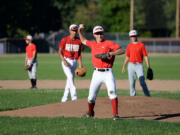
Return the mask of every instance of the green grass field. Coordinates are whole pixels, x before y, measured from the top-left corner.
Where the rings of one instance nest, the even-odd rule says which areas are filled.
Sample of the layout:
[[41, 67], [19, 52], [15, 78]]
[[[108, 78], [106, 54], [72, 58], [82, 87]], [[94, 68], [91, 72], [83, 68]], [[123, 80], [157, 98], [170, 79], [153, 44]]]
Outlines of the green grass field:
[[[162, 56], [160, 55], [150, 56], [150, 61], [152, 68], [154, 71], [154, 78], [157, 79], [180, 79], [180, 61], [179, 63], [180, 58], [180, 54], [174, 55], [167, 54]], [[27, 73], [24, 69], [24, 55], [20, 54], [21, 55], [5, 55], [0, 56], [0, 80], [21, 80], [28, 79]], [[65, 79], [65, 76], [62, 69], [61, 65], [61, 61], [57, 54], [53, 55], [45, 54], [39, 54], [38, 57], [38, 68], [37, 73], [38, 79]], [[115, 76], [116, 79], [127, 79], [127, 72], [124, 74], [121, 73], [122, 67], [123, 62], [125, 55], [121, 56], [116, 57], [115, 63], [113, 69]], [[87, 67], [87, 75], [83, 78], [77, 78], [80, 79], [91, 79], [92, 71], [93, 73], [93, 68], [91, 59], [90, 54], [84, 52], [83, 57], [83, 65]], [[146, 67], [144, 68], [145, 72], [146, 72]]]
[[[114, 121], [111, 119], [98, 119], [70, 118], [59, 117], [51, 118], [41, 117], [28, 118], [0, 116], [0, 135], [68, 135], [134, 135], [180, 135], [180, 122], [173, 123], [171, 122], [161, 122], [153, 120], [144, 120], [126, 119], [122, 119], [118, 121]], [[34, 91], [26, 89], [27, 90], [0, 90], [0, 111], [12, 110], [34, 106], [44, 105], [46, 104], [59, 102], [61, 97], [63, 93], [63, 90], [56, 89], [52, 89], [46, 90], [45, 89]], [[179, 58], [180, 60], [180, 55], [168, 55], [150, 55], [150, 61], [155, 75], [155, 79], [180, 79], [180, 65]], [[28, 79], [27, 73], [24, 69], [24, 55], [2, 55], [0, 58], [0, 80], [21, 80]], [[38, 72], [38, 79], [65, 79], [65, 77], [61, 67], [60, 60], [57, 55], [40, 54], [38, 58], [39, 63]], [[125, 56], [121, 56], [116, 59], [114, 67], [114, 72], [116, 79], [127, 79], [127, 73], [122, 75], [121, 70], [124, 57]], [[151, 94], [154, 97], [158, 97], [171, 99], [176, 100], [180, 100], [180, 92], [164, 92], [152, 91]], [[88, 71], [85, 79], [90, 79], [93, 68], [89, 54], [83, 54], [83, 62], [86, 67]], [[88, 90], [86, 89], [84, 90], [78, 90], [78, 98], [87, 98], [88, 94]], [[118, 96], [129, 96], [129, 91], [122, 90], [118, 90]], [[102, 90], [98, 93], [98, 97], [103, 97], [107, 96], [107, 92]], [[140, 96], [144, 95], [141, 90], [136, 93]]]

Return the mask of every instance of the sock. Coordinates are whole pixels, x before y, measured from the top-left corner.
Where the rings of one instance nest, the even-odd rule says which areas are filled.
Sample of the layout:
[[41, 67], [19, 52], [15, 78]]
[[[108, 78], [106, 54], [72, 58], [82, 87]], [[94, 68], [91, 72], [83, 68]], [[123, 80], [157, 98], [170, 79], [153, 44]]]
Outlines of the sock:
[[116, 99], [111, 99], [111, 101], [113, 112], [114, 117], [117, 113], [118, 115], [118, 98], [114, 98]]
[[34, 87], [36, 87], [36, 79], [32, 79], [34, 80]]
[[31, 79], [32, 88], [35, 88], [36, 86], [36, 79]]
[[93, 114], [94, 110], [95, 103], [89, 103], [88, 101], [88, 105], [89, 109], [88, 113], [91, 115]]
[[34, 84], [33, 79], [30, 79], [32, 87], [32, 89]]

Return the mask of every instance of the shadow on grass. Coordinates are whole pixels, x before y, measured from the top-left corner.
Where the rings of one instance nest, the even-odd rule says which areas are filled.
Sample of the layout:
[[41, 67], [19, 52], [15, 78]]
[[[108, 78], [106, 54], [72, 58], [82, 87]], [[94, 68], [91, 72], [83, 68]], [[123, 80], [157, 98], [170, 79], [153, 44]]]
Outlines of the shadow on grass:
[[174, 114], [162, 114], [148, 115], [144, 115], [134, 116], [120, 117], [121, 118], [142, 118], [145, 117], [143, 118], [148, 117], [158, 117], [152, 120], [162, 120], [170, 118], [179, 117], [180, 117], [180, 113], [176, 113]]

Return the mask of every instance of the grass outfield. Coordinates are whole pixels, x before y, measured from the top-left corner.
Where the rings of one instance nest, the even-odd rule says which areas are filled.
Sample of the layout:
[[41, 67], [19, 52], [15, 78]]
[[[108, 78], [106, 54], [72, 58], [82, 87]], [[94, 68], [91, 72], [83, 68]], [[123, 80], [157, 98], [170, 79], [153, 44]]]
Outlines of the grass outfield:
[[1, 121], [0, 122], [0, 135], [179, 135], [180, 133], [180, 123], [175, 123], [159, 122], [148, 120], [139, 120], [123, 119], [118, 121], [114, 121], [111, 119], [91, 119], [69, 118], [60, 117], [54, 118], [24, 118], [12, 117], [14, 118], [6, 117], [0, 117]]
[[[96, 118], [95, 119], [75, 118], [71, 118], [57, 117], [53, 118], [41, 117], [28, 118], [0, 116], [0, 135], [57, 135], [72, 135], [76, 134], [81, 135], [180, 135], [180, 122], [173, 123], [171, 122], [161, 122], [153, 120], [146, 120], [126, 119], [122, 119], [118, 121], [114, 121], [108, 118], [104, 119], [100, 119]], [[53, 89], [55, 90], [40, 90], [36, 91], [28, 90], [0, 90], [0, 110], [11, 110], [18, 109], [26, 107], [35, 106], [46, 104], [59, 102], [60, 98], [63, 93], [63, 90], [59, 90]], [[152, 97], [160, 97], [178, 100], [180, 100], [180, 92], [171, 93], [167, 92], [152, 92]], [[78, 94], [79, 98], [87, 98], [88, 90], [78, 90]], [[129, 91], [118, 90], [118, 95], [123, 96], [129, 96]], [[101, 90], [97, 96], [102, 97], [107, 96], [107, 92], [105, 90]], [[142, 91], [138, 91], [137, 95], [143, 95]]]
[[[150, 55], [150, 59], [151, 67], [153, 68], [154, 72], [154, 78], [157, 79], [171, 79], [169, 80], [176, 79], [180, 79], [180, 61], [179, 63], [180, 58], [180, 54], [176, 54], [176, 55], [172, 54], [160, 55], [152, 55], [154, 54]], [[27, 73], [24, 69], [24, 55], [20, 54], [21, 55], [1, 55], [0, 58], [0, 80], [21, 80], [28, 79]], [[65, 76], [62, 69], [61, 65], [61, 61], [57, 54], [39, 54], [38, 57], [38, 64], [39, 62], [37, 74], [38, 79], [65, 79]], [[128, 79], [127, 72], [124, 74], [121, 73], [122, 67], [123, 62], [125, 55], [121, 56], [117, 56], [116, 59], [113, 69], [115, 76], [116, 79]], [[91, 59], [90, 54], [86, 53], [83, 53], [83, 65], [87, 67], [87, 74], [86, 76], [82, 78], [77, 78], [80, 79], [91, 79], [92, 71], [93, 73], [93, 68]], [[145, 67], [145, 71], [146, 73], [146, 69]]]
[[[126, 119], [122, 119], [118, 121], [114, 121], [111, 119], [98, 119], [66, 118], [62, 117], [48, 118], [44, 117], [40, 118], [39, 117], [29, 118], [14, 117], [0, 116], [0, 135], [68, 135], [134, 135], [180, 135], [180, 122], [175, 123], [169, 122], [161, 122], [153, 120], [144, 120]], [[59, 102], [62, 95], [64, 91], [55, 89], [53, 90], [40, 90], [36, 91], [26, 90], [0, 90], [0, 111], [17, 109], [34, 106], [42, 105]], [[150, 55], [150, 61], [155, 75], [155, 79], [180, 79], [180, 65], [179, 58], [180, 60], [180, 55], [168, 55]], [[24, 69], [24, 55], [0, 55], [0, 80], [21, 80], [28, 79], [27, 73]], [[58, 55], [40, 54], [38, 57], [39, 64], [38, 71], [38, 79], [65, 79], [64, 73], [63, 73]], [[116, 79], [127, 79], [127, 72], [124, 74], [121, 73], [122, 64], [125, 56], [120, 56], [116, 58], [114, 68], [114, 72]], [[152, 91], [151, 94], [153, 97], [170, 98], [168, 99], [180, 100], [180, 92], [162, 92]], [[90, 79], [93, 69], [91, 59], [89, 54], [83, 54], [83, 62], [87, 69], [87, 75], [84, 79]], [[78, 90], [78, 94], [79, 98], [87, 98], [88, 94], [88, 89], [84, 90]], [[118, 90], [118, 96], [129, 96], [129, 91]], [[107, 96], [107, 92], [102, 90], [101, 90], [97, 96], [102, 97]], [[141, 91], [137, 91], [137, 95], [144, 95]]]

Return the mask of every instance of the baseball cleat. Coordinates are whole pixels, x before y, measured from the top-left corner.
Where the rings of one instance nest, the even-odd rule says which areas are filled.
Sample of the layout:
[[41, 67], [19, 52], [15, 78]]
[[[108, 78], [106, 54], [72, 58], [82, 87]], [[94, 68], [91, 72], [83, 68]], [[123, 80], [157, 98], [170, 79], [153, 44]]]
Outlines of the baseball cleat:
[[119, 120], [120, 118], [117, 113], [113, 118], [113, 120]]
[[34, 90], [38, 88], [35, 86], [31, 87], [30, 89]]
[[94, 117], [94, 112], [91, 114], [90, 114], [87, 112], [81, 117], [86, 118]]

